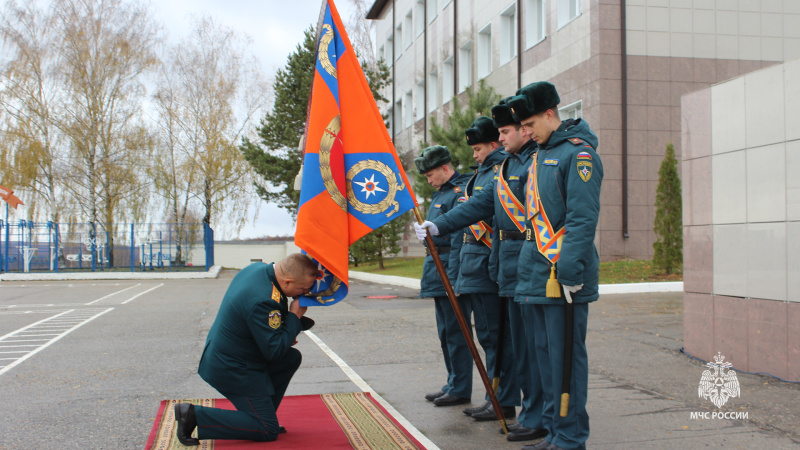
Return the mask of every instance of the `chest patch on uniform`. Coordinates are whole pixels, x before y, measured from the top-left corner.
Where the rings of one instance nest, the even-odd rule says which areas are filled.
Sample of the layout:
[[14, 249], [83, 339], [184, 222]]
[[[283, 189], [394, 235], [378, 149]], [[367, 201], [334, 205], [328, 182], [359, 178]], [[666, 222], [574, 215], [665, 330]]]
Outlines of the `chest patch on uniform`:
[[474, 188], [473, 189], [478, 191], [481, 190], [482, 190], [482, 186], [474, 186]]
[[277, 287], [273, 286], [273, 289], [271, 295], [271, 299], [276, 302], [280, 303], [281, 301], [281, 294]]
[[579, 175], [584, 182], [588, 182], [591, 177], [592, 173], [592, 164], [590, 161], [582, 160], [578, 160], [577, 164], [577, 168]]
[[279, 310], [274, 310], [269, 313], [268, 318], [268, 323], [271, 328], [276, 329], [280, 328], [281, 324], [281, 314]]
[[441, 208], [442, 205], [440, 204], [434, 204], [433, 207], [436, 208]]
[[581, 152], [577, 155], [577, 159], [580, 160], [587, 160], [591, 161], [592, 159], [592, 155], [587, 152]]
[[559, 160], [557, 159], [545, 159], [543, 163], [543, 165], [556, 166], [558, 165]]
[[510, 181], [515, 180], [519, 180], [519, 176], [509, 176], [508, 180]]

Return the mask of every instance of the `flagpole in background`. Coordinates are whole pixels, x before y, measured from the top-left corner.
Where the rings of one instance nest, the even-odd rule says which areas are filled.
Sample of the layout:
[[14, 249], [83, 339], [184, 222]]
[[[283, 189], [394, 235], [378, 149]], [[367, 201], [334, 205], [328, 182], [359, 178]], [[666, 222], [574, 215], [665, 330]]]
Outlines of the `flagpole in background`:
[[[435, 264], [444, 286], [451, 305], [454, 311], [464, 337], [467, 343], [486, 390], [495, 413], [502, 426], [503, 431], [508, 434], [506, 421], [487, 373], [469, 330], [461, 309], [457, 301], [455, 294], [430, 233], [427, 233], [426, 238], [427, 246]], [[415, 206], [414, 211], [418, 223], [421, 224], [425, 221], [417, 205]]]

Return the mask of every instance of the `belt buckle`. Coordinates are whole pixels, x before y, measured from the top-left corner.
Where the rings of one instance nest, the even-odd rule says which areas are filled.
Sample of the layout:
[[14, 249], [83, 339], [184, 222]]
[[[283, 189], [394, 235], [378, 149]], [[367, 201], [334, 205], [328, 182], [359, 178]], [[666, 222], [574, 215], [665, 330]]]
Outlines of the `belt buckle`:
[[525, 239], [529, 241], [531, 240], [532, 234], [532, 229], [528, 228], [525, 231]]
[[466, 243], [467, 241], [467, 233], [463, 233], [463, 243]]
[[503, 237], [503, 230], [501, 230], [503, 229], [499, 230], [499, 240], [501, 240], [501, 242], [504, 238]]

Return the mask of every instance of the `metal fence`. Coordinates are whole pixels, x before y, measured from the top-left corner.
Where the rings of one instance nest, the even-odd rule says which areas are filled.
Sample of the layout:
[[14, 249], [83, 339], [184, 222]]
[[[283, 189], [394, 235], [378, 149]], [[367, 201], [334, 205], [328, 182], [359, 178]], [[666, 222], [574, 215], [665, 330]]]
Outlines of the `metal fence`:
[[22, 220], [16, 223], [0, 221], [0, 272], [23, 272], [38, 271], [63, 272], [86, 271], [164, 271], [208, 270], [214, 263], [213, 250], [214, 243], [213, 230], [203, 223], [179, 224], [171, 223], [119, 224], [110, 225], [87, 223], [38, 223]]

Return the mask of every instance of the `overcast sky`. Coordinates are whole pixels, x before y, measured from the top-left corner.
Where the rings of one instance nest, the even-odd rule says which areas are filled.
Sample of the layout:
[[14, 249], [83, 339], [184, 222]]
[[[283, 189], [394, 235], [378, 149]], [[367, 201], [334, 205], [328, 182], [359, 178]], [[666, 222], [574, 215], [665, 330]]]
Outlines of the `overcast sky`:
[[[252, 51], [261, 61], [265, 73], [271, 81], [277, 69], [283, 67], [288, 56], [303, 39], [303, 31], [318, 21], [322, 0], [168, 0], [151, 3], [156, 17], [164, 26], [172, 43], [184, 38], [191, 29], [191, 20], [193, 16], [211, 15], [218, 22], [238, 32], [247, 34], [252, 40]], [[251, 219], [238, 236], [244, 238], [265, 236], [292, 235], [294, 228], [290, 215], [275, 205], [261, 201], [259, 215], [255, 223]], [[333, 0], [344, 23], [348, 24], [355, 8], [350, 0]], [[236, 237], [224, 231], [225, 226], [218, 226], [219, 231], [215, 237], [219, 239], [231, 239]], [[367, 6], [371, 6], [373, 0], [366, 0]]]

